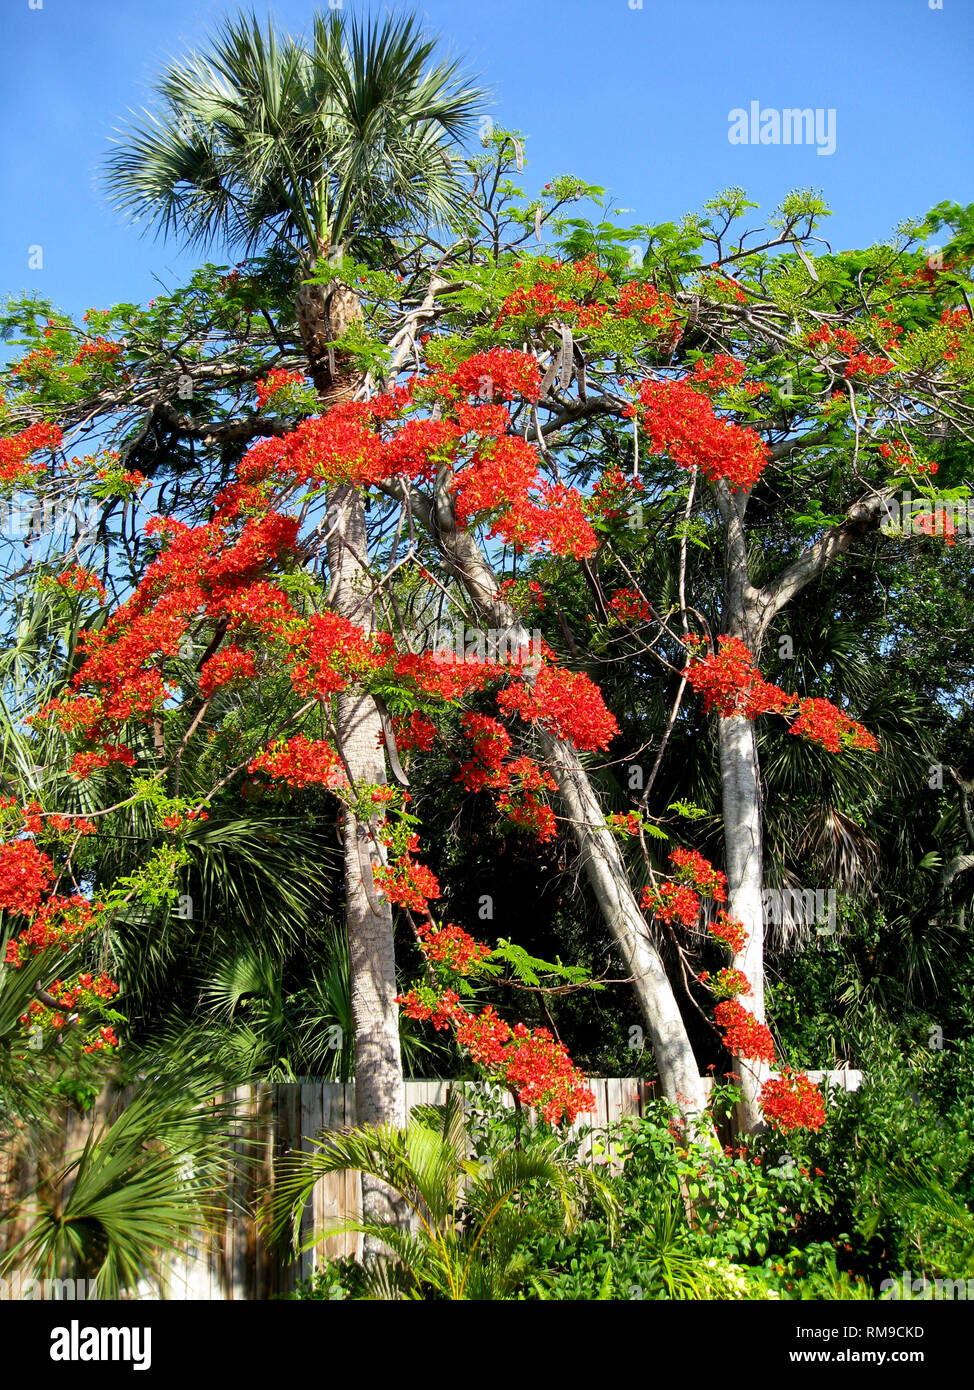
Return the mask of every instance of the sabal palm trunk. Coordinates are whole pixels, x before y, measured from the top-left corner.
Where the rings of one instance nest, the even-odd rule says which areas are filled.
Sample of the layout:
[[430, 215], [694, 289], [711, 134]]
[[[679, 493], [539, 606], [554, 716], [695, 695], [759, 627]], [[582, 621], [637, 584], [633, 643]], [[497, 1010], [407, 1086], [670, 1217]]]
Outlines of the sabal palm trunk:
[[[399, 1038], [393, 917], [389, 903], [373, 890], [371, 879], [373, 855], [367, 831], [351, 808], [345, 811], [344, 880], [349, 945], [351, 1002], [354, 1032], [356, 1123], [403, 1126], [407, 1117]], [[313, 379], [324, 409], [352, 396], [360, 384], [360, 377], [327, 347], [362, 313], [358, 297], [344, 286], [301, 285], [297, 300], [298, 323]], [[329, 493], [327, 550], [333, 607], [340, 615], [367, 631], [374, 625], [374, 606], [368, 575], [368, 546], [364, 500], [355, 487], [343, 486]], [[356, 786], [383, 785], [386, 780], [381, 721], [373, 699], [353, 689], [338, 697], [338, 729], [342, 752]], [[388, 1215], [387, 1194], [380, 1184], [362, 1182], [365, 1219], [381, 1219]]]

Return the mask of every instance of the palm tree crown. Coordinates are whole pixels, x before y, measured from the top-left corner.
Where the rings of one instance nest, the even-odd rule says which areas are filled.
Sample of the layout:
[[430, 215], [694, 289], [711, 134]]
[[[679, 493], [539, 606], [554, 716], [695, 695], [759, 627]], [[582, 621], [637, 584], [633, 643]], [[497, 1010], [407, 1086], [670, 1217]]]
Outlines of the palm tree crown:
[[171, 64], [156, 82], [156, 109], [145, 109], [122, 135], [107, 165], [107, 186], [116, 206], [166, 235], [178, 232], [192, 244], [241, 244], [249, 251], [282, 240], [304, 259], [373, 231], [400, 226], [419, 214], [443, 216], [458, 205], [459, 193], [450, 145], [464, 135], [483, 104], [485, 94], [464, 77], [457, 62], [428, 63], [436, 43], [423, 37], [414, 16], [356, 21], [336, 12], [314, 15], [308, 40], [278, 34], [251, 14], [228, 20], [216, 34], [208, 51]]

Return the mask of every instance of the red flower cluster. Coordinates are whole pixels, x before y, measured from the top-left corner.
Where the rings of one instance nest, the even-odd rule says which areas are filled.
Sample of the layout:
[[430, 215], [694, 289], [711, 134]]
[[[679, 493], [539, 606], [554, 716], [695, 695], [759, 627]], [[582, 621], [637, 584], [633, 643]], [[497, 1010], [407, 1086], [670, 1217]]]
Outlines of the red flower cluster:
[[533, 760], [525, 756], [507, 760], [512, 741], [501, 723], [487, 716], [466, 713], [461, 721], [465, 735], [472, 744], [473, 758], [461, 765], [457, 778], [468, 790], [475, 791], [487, 788], [501, 792], [497, 799], [498, 809], [516, 825], [531, 832], [542, 842], [553, 837], [557, 832], [554, 814], [536, 793], [557, 790], [557, 785], [549, 773], [541, 770]]
[[[879, 745], [873, 735], [828, 700], [815, 698], [799, 698], [764, 680], [754, 663], [753, 655], [739, 639], [720, 636], [719, 651], [702, 658], [693, 656], [685, 672], [692, 687], [705, 698], [704, 710], [715, 707], [724, 718], [739, 715], [751, 720], [767, 712], [794, 715], [789, 731], [836, 754], [844, 747], [875, 752]], [[701, 639], [686, 639], [691, 646]]]
[[739, 919], [730, 917], [726, 911], [721, 909], [710, 923], [708, 929], [711, 936], [727, 945], [735, 956], [739, 956], [743, 951], [748, 935]]
[[393, 726], [397, 747], [401, 751], [417, 750], [423, 752], [430, 752], [433, 748], [437, 733], [436, 726], [420, 710], [413, 710], [408, 722], [401, 719], [393, 719]]
[[102, 605], [107, 601], [107, 593], [99, 578], [91, 571], [80, 565], [75, 565], [57, 575], [50, 581], [65, 591], [81, 595], [88, 592], [94, 593]]
[[709, 399], [686, 379], [644, 380], [639, 391], [643, 427], [655, 453], [669, 455], [680, 467], [689, 470], [697, 466], [709, 480], [726, 479], [734, 491], [753, 488], [770, 458], [770, 451], [754, 431], [717, 416]]
[[427, 988], [419, 988], [396, 998], [410, 1018], [428, 1019], [439, 1030], [452, 1024], [456, 1031], [457, 1041], [469, 1051], [473, 1061], [515, 1091], [522, 1103], [538, 1108], [549, 1123], [556, 1123], [564, 1116], [572, 1123], [581, 1111], [595, 1109], [595, 1101], [582, 1073], [575, 1067], [564, 1045], [554, 1039], [547, 1029], [539, 1028], [532, 1031], [520, 1023], [510, 1026], [488, 1006], [477, 1016], [462, 1010], [457, 995], [450, 989], [437, 999]]
[[675, 918], [688, 927], [694, 926], [699, 915], [701, 905], [699, 897], [689, 886], [672, 881], [664, 882], [658, 890], [648, 886], [643, 890], [641, 906], [666, 923], [672, 923]]
[[922, 513], [915, 518], [915, 524], [922, 533], [931, 537], [942, 536], [949, 547], [955, 545], [955, 539], [958, 529], [952, 518], [942, 508], [935, 510], [932, 514]]
[[428, 900], [440, 897], [441, 891], [436, 877], [428, 867], [417, 862], [408, 853], [386, 865], [379, 865], [373, 871], [374, 881], [390, 903], [396, 904], [419, 913], [425, 913], [428, 909]]
[[764, 680], [754, 663], [753, 655], [739, 638], [719, 636], [719, 651], [703, 657], [693, 656], [686, 670], [687, 679], [694, 690], [703, 695], [705, 712], [715, 707], [724, 718], [739, 714], [750, 720], [767, 712], [782, 713], [792, 705], [797, 697]]
[[19, 839], [0, 846], [0, 909], [32, 917], [38, 912], [45, 892], [57, 876], [52, 860], [30, 840]]
[[728, 999], [717, 1003], [714, 1012], [715, 1021], [724, 1032], [723, 1043], [734, 1056], [767, 1062], [770, 1066], [774, 1061], [774, 1044], [769, 1030], [735, 999]]
[[444, 398], [455, 400], [470, 396], [482, 401], [513, 401], [520, 398], [534, 403], [539, 399], [541, 379], [537, 361], [533, 356], [501, 347], [496, 347], [487, 352], [475, 354], [449, 372], [439, 373], [427, 379], [423, 386]]
[[237, 680], [252, 679], [256, 674], [256, 667], [253, 653], [232, 644], [216, 653], [205, 662], [200, 673], [199, 682], [200, 693], [208, 700], [215, 690]]
[[413, 988], [404, 995], [400, 994], [395, 997], [395, 1002], [402, 1007], [406, 1016], [414, 1020], [431, 1022], [437, 1031], [448, 1028], [453, 1021], [459, 1006], [459, 997], [453, 990], [447, 990], [441, 997], [437, 997], [428, 987]]
[[271, 370], [266, 377], [258, 381], [255, 386], [258, 408], [263, 409], [266, 404], [281, 392], [293, 385], [304, 385], [306, 379], [301, 372], [290, 372], [282, 368]]
[[619, 589], [612, 594], [608, 607], [611, 612], [623, 623], [637, 623], [642, 624], [651, 620], [652, 610], [639, 593], [633, 589]]
[[[859, 339], [848, 329], [825, 324], [805, 335], [808, 346], [822, 345], [834, 347], [847, 358], [844, 375], [847, 379], [855, 375], [870, 376], [883, 376], [894, 370], [895, 365], [889, 358], [869, 354], [861, 350]], [[887, 340], [887, 347], [895, 341], [897, 334], [893, 334], [892, 338]], [[889, 325], [890, 330], [896, 326]]]
[[66, 952], [70, 940], [93, 926], [101, 909], [100, 903], [93, 906], [78, 894], [69, 898], [52, 896], [37, 910], [30, 925], [7, 943], [5, 963], [18, 968], [29, 958], [57, 944]]
[[609, 467], [596, 482], [588, 502], [589, 515], [611, 521], [627, 515], [632, 494], [645, 490], [641, 478], [623, 474], [618, 468]]
[[677, 313], [675, 302], [667, 295], [657, 290], [653, 285], [636, 281], [629, 281], [620, 290], [614, 309], [616, 317], [635, 321], [646, 327], [651, 327], [662, 330], [672, 330]]
[[347, 786], [347, 777], [339, 757], [326, 741], [312, 740], [302, 734], [262, 751], [250, 764], [248, 770], [251, 774], [261, 771], [294, 787], [320, 785], [332, 789]]
[[853, 720], [828, 700], [810, 698], [799, 701], [797, 716], [791, 726], [790, 732], [818, 745], [833, 753], [839, 753], [843, 747], [874, 751], [878, 749], [878, 743], [874, 736], [859, 723]]
[[738, 303], [746, 303], [746, 295], [739, 281], [730, 276], [722, 274], [715, 274], [704, 278], [701, 283], [701, 289], [716, 295], [727, 295]]
[[695, 388], [715, 394], [725, 391], [739, 384], [746, 370], [744, 363], [733, 357], [726, 354], [716, 354], [711, 365], [707, 365], [705, 359], [700, 359], [694, 364], [693, 383]]
[[111, 1026], [106, 1025], [99, 1028], [97, 1036], [82, 1049], [88, 1053], [95, 1051], [100, 1051], [106, 1048], [113, 1048], [119, 1046], [119, 1040]]
[[744, 996], [753, 994], [751, 985], [744, 973], [731, 967], [724, 967], [714, 975], [707, 971], [703, 972], [697, 977], [700, 983], [707, 985], [717, 999], [728, 999], [739, 996]]
[[114, 364], [122, 352], [121, 346], [103, 338], [99, 337], [92, 341], [84, 343], [80, 346], [71, 364], [75, 366], [89, 365], [99, 367]]
[[59, 427], [39, 421], [16, 435], [0, 438], [0, 483], [16, 483], [44, 469], [42, 464], [28, 465], [27, 461], [33, 453], [45, 448], [52, 449], [60, 448], [63, 439]]
[[723, 872], [717, 870], [696, 850], [677, 848], [669, 856], [670, 861], [677, 867], [677, 881], [688, 883], [699, 893], [711, 897], [718, 902], [726, 902], [726, 877]]
[[477, 518], [491, 517], [488, 534], [501, 536], [505, 542], [519, 548], [534, 550], [545, 546], [554, 554], [583, 558], [595, 552], [597, 541], [586, 515], [584, 499], [572, 488], [540, 481], [537, 452], [518, 436], [504, 436], [490, 442], [490, 448], [477, 453], [468, 467], [463, 469], [454, 480], [456, 520], [460, 525], [467, 526]]
[[499, 706], [508, 713], [517, 713], [524, 721], [539, 723], [555, 736], [570, 742], [579, 750], [590, 751], [607, 748], [619, 731], [618, 724], [606, 705], [599, 689], [585, 673], [576, 673], [545, 665], [532, 686], [518, 683], [499, 693], [497, 700]]
[[468, 975], [474, 971], [481, 960], [490, 956], [490, 949], [484, 944], [476, 941], [454, 922], [438, 926], [429, 919], [418, 923], [416, 928], [422, 951], [428, 960], [442, 965], [451, 972], [460, 975]]
[[825, 1109], [822, 1094], [804, 1072], [795, 1073], [787, 1066], [782, 1069], [780, 1077], [770, 1078], [762, 1087], [760, 1102], [764, 1116], [783, 1132], [800, 1128], [816, 1131], [825, 1123]]

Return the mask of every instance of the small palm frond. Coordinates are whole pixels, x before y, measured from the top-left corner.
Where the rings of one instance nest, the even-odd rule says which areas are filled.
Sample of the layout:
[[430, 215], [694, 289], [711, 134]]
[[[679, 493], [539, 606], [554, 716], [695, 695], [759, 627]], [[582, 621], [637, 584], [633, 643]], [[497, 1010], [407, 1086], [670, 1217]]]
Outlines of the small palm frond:
[[414, 17], [356, 20], [336, 13], [313, 16], [311, 40], [293, 39], [245, 14], [224, 22], [205, 51], [169, 65], [156, 85], [157, 107], [143, 110], [120, 136], [106, 169], [107, 190], [116, 207], [165, 235], [181, 234], [191, 245], [242, 244], [249, 251], [281, 241], [302, 259], [362, 234], [404, 225], [417, 217], [442, 216], [460, 207], [460, 194], [448, 146], [464, 134], [483, 105], [484, 94], [464, 79], [457, 63], [429, 63], [436, 44], [423, 38]]
[[121, 1114], [90, 1131], [82, 1153], [49, 1178], [34, 1194], [38, 1209], [27, 1234], [7, 1254], [5, 1266], [26, 1269], [36, 1278], [60, 1277], [65, 1269], [94, 1277], [97, 1297], [106, 1298], [137, 1292], [142, 1281], [157, 1282], [166, 1257], [181, 1252], [186, 1241], [218, 1216], [226, 1184], [223, 1174], [232, 1149], [230, 1108], [211, 1102], [191, 1076], [184, 1072], [147, 1077]]

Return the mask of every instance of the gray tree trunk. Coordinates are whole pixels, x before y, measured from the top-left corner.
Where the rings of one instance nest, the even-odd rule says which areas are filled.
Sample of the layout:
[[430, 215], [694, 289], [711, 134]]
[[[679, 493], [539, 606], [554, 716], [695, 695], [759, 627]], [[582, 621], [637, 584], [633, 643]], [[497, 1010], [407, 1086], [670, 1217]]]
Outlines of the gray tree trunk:
[[[765, 1022], [764, 981], [763, 862], [760, 774], [753, 721], [737, 716], [718, 719], [718, 734], [729, 914], [739, 919], [748, 935], [743, 952], [735, 956], [734, 966], [747, 977], [753, 995], [745, 1002], [759, 1022]], [[744, 1097], [737, 1120], [748, 1132], [760, 1128], [762, 1123], [758, 1097], [770, 1070], [761, 1062], [740, 1058], [736, 1064]]]
[[[609, 829], [592, 784], [574, 747], [539, 728], [540, 740], [569, 817], [582, 864], [604, 920], [632, 976], [634, 990], [651, 1042], [664, 1093], [690, 1121], [707, 1110], [707, 1097], [680, 1010], [643, 912], [635, 898], [616, 838]], [[488, 627], [509, 634], [511, 646], [526, 646], [530, 638], [507, 604], [494, 598], [498, 588], [496, 578], [472, 536], [441, 524], [438, 533], [446, 558]], [[709, 1127], [697, 1126], [702, 1135]]]
[[[356, 1122], [404, 1127], [406, 1120], [405, 1089], [401, 1058], [392, 906], [372, 888], [371, 876], [377, 853], [366, 828], [349, 808], [344, 817], [344, 881], [350, 965], [351, 1008], [354, 1032]], [[364, 499], [354, 487], [339, 487], [329, 495], [327, 512], [330, 535], [326, 545], [333, 610], [369, 632], [374, 624], [374, 603], [368, 573], [369, 556]], [[353, 395], [361, 381], [325, 346], [340, 336], [350, 322], [361, 319], [361, 305], [354, 293], [341, 286], [330, 292], [322, 285], [301, 285], [296, 302], [298, 322], [314, 382], [325, 409]], [[381, 718], [372, 698], [352, 689], [338, 696], [338, 732], [341, 751], [356, 786], [387, 782]], [[406, 1219], [407, 1211], [384, 1184], [362, 1177], [363, 1218], [367, 1220]], [[366, 1239], [366, 1255], [375, 1253], [380, 1244]]]

